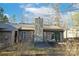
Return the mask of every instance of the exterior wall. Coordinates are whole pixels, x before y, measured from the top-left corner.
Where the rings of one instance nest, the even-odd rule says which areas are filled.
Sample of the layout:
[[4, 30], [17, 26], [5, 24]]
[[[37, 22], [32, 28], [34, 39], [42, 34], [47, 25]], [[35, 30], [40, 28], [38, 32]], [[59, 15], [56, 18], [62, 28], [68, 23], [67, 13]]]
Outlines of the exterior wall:
[[11, 43], [11, 36], [12, 38], [11, 34], [13, 34], [9, 31], [0, 31], [0, 47], [2, 47], [9, 46]]
[[19, 41], [22, 42], [32, 42], [34, 38], [34, 31], [28, 30], [23, 30], [19, 31]]
[[[55, 39], [55, 33], [53, 32], [47, 31], [49, 32], [45, 31], [44, 34], [44, 41], [47, 42], [45, 41], [52, 42], [53, 41], [54, 43]], [[53, 35], [53, 36], [52, 37], [52, 35]]]
[[64, 38], [79, 38], [79, 31], [75, 29], [72, 29], [64, 31]]
[[44, 41], [54, 42], [58, 42], [63, 41], [63, 31], [44, 31]]
[[[52, 42], [56, 42], [63, 40], [63, 32], [58, 32], [60, 31], [56, 32], [58, 31], [44, 31], [43, 34], [43, 39], [46, 43], [47, 41], [51, 42], [54, 41]], [[20, 30], [19, 33], [18, 37], [19, 36], [18, 40], [19, 38], [19, 42], [27, 42], [32, 43], [34, 40], [34, 31], [32, 30]], [[3, 43], [12, 45], [14, 43], [15, 35], [15, 31], [9, 32], [11, 31], [7, 32], [8, 31], [2, 32], [1, 30], [2, 34], [0, 34], [0, 39], [1, 39]], [[54, 35], [53, 36], [53, 34], [54, 34]], [[60, 40], [60, 39], [61, 39], [62, 40]], [[1, 42], [1, 41], [0, 40], [0, 42]]]
[[[62, 32], [58, 31], [59, 32], [55, 31], [44, 31], [43, 34], [43, 41], [45, 42], [49, 41], [47, 42], [56, 42], [63, 41], [63, 32], [61, 31]], [[34, 40], [34, 31], [26, 30], [22, 30], [20, 31], [19, 32], [19, 39], [20, 41], [29, 42], [33, 42]]]

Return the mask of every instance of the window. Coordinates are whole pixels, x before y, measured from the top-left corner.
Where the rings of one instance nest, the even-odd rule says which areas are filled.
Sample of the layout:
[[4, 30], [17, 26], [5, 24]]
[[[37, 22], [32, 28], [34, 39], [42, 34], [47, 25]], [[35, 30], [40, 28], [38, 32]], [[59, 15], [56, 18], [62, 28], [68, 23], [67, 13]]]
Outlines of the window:
[[53, 32], [52, 37], [51, 39], [55, 39], [55, 36]]

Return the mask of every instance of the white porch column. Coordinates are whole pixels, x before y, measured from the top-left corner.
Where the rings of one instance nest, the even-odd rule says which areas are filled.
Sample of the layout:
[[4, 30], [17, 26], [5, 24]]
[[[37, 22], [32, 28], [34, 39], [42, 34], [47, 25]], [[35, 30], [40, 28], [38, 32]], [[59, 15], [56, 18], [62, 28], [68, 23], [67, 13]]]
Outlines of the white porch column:
[[12, 31], [11, 40], [11, 45], [15, 44], [14, 43], [15, 35], [15, 30]]
[[63, 41], [63, 32], [60, 32], [60, 41]]

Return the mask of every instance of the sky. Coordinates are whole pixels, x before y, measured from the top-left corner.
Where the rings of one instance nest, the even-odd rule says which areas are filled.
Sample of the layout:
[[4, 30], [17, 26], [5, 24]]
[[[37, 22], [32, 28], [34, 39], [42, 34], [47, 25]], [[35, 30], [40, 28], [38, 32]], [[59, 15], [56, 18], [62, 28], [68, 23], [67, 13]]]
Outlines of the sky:
[[[35, 17], [39, 17], [40, 16], [40, 17], [43, 17], [45, 19], [45, 22], [49, 22], [50, 23], [51, 21], [47, 21], [53, 19], [54, 16], [55, 16], [55, 10], [53, 9], [53, 3], [0, 3], [0, 7], [3, 7], [4, 8], [4, 14], [7, 15], [10, 18], [13, 17], [14, 14], [16, 16], [16, 21], [18, 24], [19, 22], [27, 22], [27, 21], [30, 23], [32, 22]], [[68, 21], [69, 22], [69, 24], [72, 24], [72, 22], [69, 16], [70, 16], [69, 14], [71, 11], [74, 11], [76, 9], [77, 6], [77, 10], [79, 5], [78, 3], [76, 6], [74, 5], [73, 7], [71, 7], [72, 5], [71, 3], [63, 3], [59, 5], [60, 13], [64, 16], [61, 16], [63, 18], [65, 17], [64, 21]], [[75, 7], [74, 6], [75, 6]], [[47, 19], [47, 20], [46, 20]]]

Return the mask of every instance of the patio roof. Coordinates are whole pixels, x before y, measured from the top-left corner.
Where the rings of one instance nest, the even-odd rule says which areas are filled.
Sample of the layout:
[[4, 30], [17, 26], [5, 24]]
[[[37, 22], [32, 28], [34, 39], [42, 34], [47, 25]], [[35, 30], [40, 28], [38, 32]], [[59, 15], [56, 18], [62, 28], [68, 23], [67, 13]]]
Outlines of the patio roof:
[[[24, 23], [26, 24], [22, 23], [16, 24], [17, 23], [11, 24], [13, 23], [4, 24], [0, 23], [0, 29], [11, 30], [21, 29], [22, 30], [35, 30], [35, 28], [34, 24]], [[45, 25], [44, 23], [43, 28], [45, 30], [63, 30], [63, 28], [59, 27], [60, 26], [50, 25]]]
[[[35, 30], [35, 28], [34, 24], [18, 24], [17, 23], [16, 28], [20, 29], [29, 30]], [[50, 25], [43, 25], [43, 29], [50, 30], [63, 30], [63, 28], [59, 27], [60, 26]]]
[[5, 31], [11, 31], [16, 29], [17, 28], [12, 25], [13, 24], [7, 23], [0, 23], [0, 29], [5, 30], [3, 31], [7, 30]]

